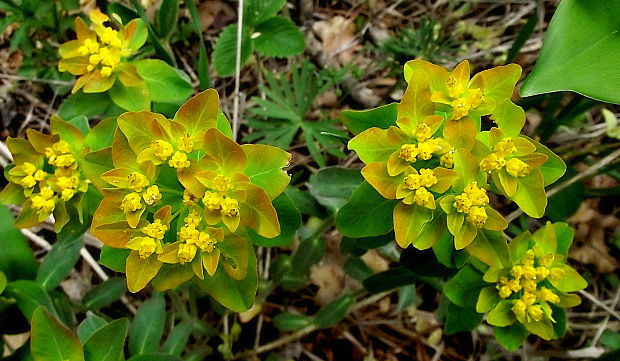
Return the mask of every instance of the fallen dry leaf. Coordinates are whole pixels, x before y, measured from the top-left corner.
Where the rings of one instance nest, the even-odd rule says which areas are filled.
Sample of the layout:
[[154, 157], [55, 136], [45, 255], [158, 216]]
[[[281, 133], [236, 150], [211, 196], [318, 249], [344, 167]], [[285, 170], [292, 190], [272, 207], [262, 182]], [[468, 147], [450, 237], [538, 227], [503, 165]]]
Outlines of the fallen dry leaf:
[[362, 48], [355, 34], [356, 32], [355, 25], [352, 20], [341, 16], [336, 16], [329, 19], [313, 23], [313, 32], [321, 39], [323, 51], [329, 56], [336, 58], [340, 64], [344, 65], [350, 63], [356, 52]]

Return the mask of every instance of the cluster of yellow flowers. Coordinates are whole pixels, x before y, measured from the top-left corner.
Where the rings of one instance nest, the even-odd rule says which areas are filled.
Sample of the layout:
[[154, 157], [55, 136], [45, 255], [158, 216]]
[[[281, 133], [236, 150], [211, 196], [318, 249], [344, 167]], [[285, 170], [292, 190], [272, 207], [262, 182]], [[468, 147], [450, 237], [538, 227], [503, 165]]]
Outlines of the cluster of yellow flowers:
[[414, 191], [408, 194], [413, 194], [413, 197], [406, 197], [403, 199], [403, 203], [408, 204], [416, 204], [433, 210], [435, 207], [434, 197], [427, 189], [437, 184], [438, 180], [432, 169], [420, 169], [419, 174], [413, 173], [404, 177], [404, 188]]
[[455, 197], [454, 206], [458, 212], [467, 214], [467, 220], [475, 225], [479, 228], [483, 227], [488, 218], [487, 214], [484, 207], [489, 204], [489, 199], [486, 193], [486, 190], [479, 188], [476, 183], [470, 183], [465, 188], [463, 192]]
[[510, 269], [510, 277], [501, 277], [496, 286], [500, 297], [504, 299], [509, 298], [514, 300], [512, 311], [516, 316], [522, 316], [526, 315], [536, 321], [540, 321], [543, 317], [543, 310], [541, 302], [550, 302], [556, 304], [560, 303], [560, 297], [548, 288], [542, 285], [547, 278], [554, 281], [560, 281], [565, 275], [565, 271], [560, 268], [550, 268], [554, 261], [555, 255], [550, 253], [540, 257], [536, 257], [534, 251], [530, 249], [526, 253], [521, 260]]
[[515, 157], [511, 157], [517, 150], [514, 140], [510, 137], [509, 137], [492, 146], [494, 151], [481, 160], [480, 165], [481, 170], [490, 173], [498, 171], [505, 167], [507, 173], [514, 177], [524, 177], [528, 175], [531, 169], [529, 165], [523, 161]]
[[434, 154], [441, 155], [440, 159], [441, 165], [450, 168], [453, 166], [453, 157], [452, 159], [453, 150], [448, 142], [444, 139], [440, 137], [433, 138], [431, 128], [426, 124], [421, 122], [416, 125], [416, 127], [412, 134], [417, 141], [417, 144], [403, 144], [400, 149], [398, 156], [407, 162], [412, 163], [416, 162], [418, 159], [423, 160], [430, 160]]
[[152, 223], [141, 228], [141, 232], [146, 236], [142, 237], [134, 237], [127, 243], [126, 247], [139, 252], [139, 258], [145, 259], [149, 257], [154, 253], [161, 254], [163, 250], [163, 245], [162, 241], [168, 228], [168, 226], [164, 224], [158, 218]]

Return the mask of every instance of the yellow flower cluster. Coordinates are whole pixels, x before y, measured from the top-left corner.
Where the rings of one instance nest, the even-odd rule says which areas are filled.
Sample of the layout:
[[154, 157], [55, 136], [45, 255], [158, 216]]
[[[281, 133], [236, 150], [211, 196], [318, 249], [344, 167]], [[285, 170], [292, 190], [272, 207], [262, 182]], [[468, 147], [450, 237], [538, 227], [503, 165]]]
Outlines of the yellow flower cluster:
[[24, 176], [19, 180], [19, 184], [25, 189], [33, 188], [37, 183], [42, 181], [47, 177], [47, 173], [40, 169], [37, 169], [35, 165], [29, 162], [25, 162], [20, 166], [16, 167], [24, 173]]
[[407, 175], [404, 179], [404, 187], [415, 192], [413, 199], [413, 203], [422, 206], [429, 208], [434, 208], [434, 196], [425, 188], [431, 187], [436, 184], [438, 180], [432, 169], [420, 169], [419, 174], [415, 174], [415, 173]]
[[162, 196], [157, 185], [153, 185], [143, 190], [146, 187], [150, 184], [148, 179], [143, 174], [136, 172], [132, 172], [128, 177], [128, 187], [135, 191], [124, 196], [119, 207], [125, 214], [135, 212], [143, 208], [142, 199], [146, 204], [151, 206], [157, 204], [158, 201], [161, 200]]
[[499, 292], [499, 296], [505, 299], [511, 297], [514, 301], [512, 308], [512, 312], [518, 316], [523, 316], [527, 314], [532, 320], [539, 321], [542, 319], [544, 314], [541, 306], [541, 302], [550, 302], [556, 304], [560, 303], [560, 297], [551, 290], [541, 285], [541, 282], [548, 278], [558, 280], [564, 277], [564, 270], [560, 268], [550, 268], [554, 261], [555, 256], [552, 254], [547, 254], [542, 257], [536, 257], [534, 251], [530, 249], [517, 264], [510, 269], [510, 277], [501, 277], [496, 286]]
[[162, 223], [161, 220], [157, 219], [154, 222], [142, 228], [141, 231], [145, 236], [132, 238], [127, 244], [127, 248], [138, 251], [139, 257], [143, 259], [149, 258], [153, 253], [160, 254], [162, 253], [163, 249], [162, 241], [168, 228], [168, 226]]
[[36, 211], [38, 215], [46, 215], [52, 213], [55, 208], [54, 194], [53, 190], [49, 187], [42, 187], [39, 194], [32, 194], [30, 198], [32, 204], [32, 208]]
[[506, 158], [513, 154], [516, 150], [513, 138], [509, 137], [493, 146], [493, 152], [486, 156], [480, 163], [480, 167], [482, 170], [490, 173], [496, 171], [500, 170], [505, 167], [508, 174], [514, 177], [526, 177], [530, 172], [530, 166], [518, 158], [513, 158], [506, 160]]
[[95, 23], [97, 38], [89, 38], [85, 39], [80, 47], [78, 47], [77, 52], [80, 56], [87, 56], [89, 64], [86, 69], [89, 73], [99, 68], [102, 76], [107, 77], [112, 74], [123, 58], [130, 56], [132, 52], [129, 48], [125, 47], [119, 35], [118, 31], [110, 27], [103, 25], [103, 22], [107, 20], [107, 16], [103, 15], [106, 17], [101, 19], [91, 16], [91, 18]]
[[482, 90], [478, 88], [469, 89], [465, 89], [462, 83], [452, 76], [449, 76], [446, 82], [446, 86], [448, 91], [448, 96], [453, 99], [451, 103], [453, 110], [452, 120], [457, 120], [466, 116], [469, 114], [470, 109], [475, 109], [482, 104], [484, 98]]
[[466, 220], [480, 228], [485, 224], [488, 217], [484, 207], [489, 204], [489, 199], [486, 193], [486, 190], [479, 188], [475, 182], [474, 182], [467, 185], [464, 190], [460, 195], [455, 196], [454, 206], [458, 212], [467, 214]]
[[189, 167], [191, 164], [187, 156], [193, 149], [193, 142], [188, 135], [182, 135], [177, 141], [177, 146], [178, 150], [175, 151], [175, 149], [172, 144], [164, 140], [155, 140], [148, 149], [153, 155], [163, 162], [168, 161], [168, 166], [178, 169], [183, 169]]
[[180, 263], [187, 263], [193, 260], [199, 247], [201, 251], [209, 253], [213, 251], [218, 241], [208, 233], [197, 229], [202, 221], [202, 218], [199, 211], [192, 210], [188, 216], [184, 219], [185, 223], [179, 232], [179, 239], [182, 243], [179, 244], [178, 253], [177, 253]]
[[214, 192], [207, 191], [202, 199], [203, 204], [211, 211], [220, 211], [222, 216], [235, 217], [239, 214], [239, 208], [237, 200]]
[[446, 140], [442, 138], [432, 138], [431, 128], [426, 123], [421, 122], [417, 124], [413, 134], [417, 141], [417, 144], [405, 144], [401, 146], [399, 157], [404, 160], [410, 163], [414, 163], [418, 159], [423, 160], [427, 160], [431, 159], [433, 154], [440, 154], [445, 153], [449, 146]]

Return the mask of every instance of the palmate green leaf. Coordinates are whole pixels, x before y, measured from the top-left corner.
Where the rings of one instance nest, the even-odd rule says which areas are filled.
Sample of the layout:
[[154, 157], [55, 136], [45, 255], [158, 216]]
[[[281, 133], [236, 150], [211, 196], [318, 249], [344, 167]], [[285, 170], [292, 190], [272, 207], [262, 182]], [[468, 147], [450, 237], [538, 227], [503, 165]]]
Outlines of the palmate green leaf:
[[235, 280], [228, 275], [224, 269], [221, 261], [217, 270], [213, 277], [206, 277], [203, 281], [194, 277], [194, 280], [202, 290], [206, 292], [218, 302], [227, 308], [235, 312], [242, 312], [246, 311], [252, 307], [255, 299], [258, 282], [256, 260], [255, 254], [251, 244], [246, 241], [249, 254], [247, 273], [245, 278], [241, 280]]
[[157, 351], [164, 330], [166, 318], [165, 308], [166, 302], [161, 294], [157, 294], [146, 301], [139, 309], [131, 325], [129, 336], [129, 351], [131, 355], [137, 355]]
[[558, 91], [573, 91], [598, 100], [614, 103], [620, 103], [620, 77], [614, 62], [620, 55], [620, 34], [618, 33], [617, 20], [620, 16], [620, 3], [605, 1], [564, 0], [557, 9], [549, 25], [540, 56], [533, 71], [520, 88], [521, 96], [527, 96]]
[[133, 62], [139, 74], [144, 80], [148, 89], [149, 95], [152, 101], [167, 103], [182, 103], [191, 95], [193, 88], [189, 79], [186, 74], [179, 70], [172, 67], [162, 60], [154, 59], [145, 59]]
[[[237, 40], [237, 24], [232, 24], [227, 26], [222, 30], [218, 39], [217, 40], [213, 53], [213, 62], [217, 73], [221, 76], [231, 76], [235, 71]], [[241, 59], [240, 66], [243, 67], [252, 54], [253, 48], [253, 43], [250, 37], [250, 28], [244, 27], [242, 31], [241, 48]]]
[[350, 132], [356, 135], [369, 128], [376, 127], [383, 129], [387, 129], [391, 126], [396, 126], [398, 103], [392, 103], [378, 107], [362, 111], [346, 110], [341, 112], [340, 119], [344, 125], [348, 128]]
[[84, 352], [86, 360], [107, 361], [118, 361], [124, 358], [124, 345], [129, 326], [129, 321], [125, 318], [121, 318], [113, 321], [96, 331], [84, 344]]
[[34, 311], [31, 322], [32, 326], [31, 337], [31, 352], [34, 361], [84, 361], [84, 351], [80, 342], [76, 336], [43, 307], [39, 307]]
[[476, 305], [480, 292], [487, 284], [482, 279], [482, 274], [476, 270], [471, 266], [468, 265], [463, 268], [444, 285], [443, 292], [450, 301], [461, 307], [472, 307]]
[[0, 269], [9, 281], [20, 279], [34, 279], [36, 275], [38, 265], [31, 249], [21, 233], [14, 225], [13, 216], [6, 206], [0, 204], [0, 250]]
[[280, 16], [274, 16], [256, 25], [254, 32], [259, 35], [253, 38], [254, 44], [258, 53], [268, 56], [283, 57], [288, 57], [299, 54], [304, 50], [305, 46], [304, 36], [300, 31], [290, 20]]
[[343, 235], [356, 238], [356, 237], [375, 236], [387, 233], [393, 228], [392, 219], [392, 212], [398, 201], [384, 198], [366, 182], [363, 182], [355, 191], [352, 196], [350, 202], [344, 205], [337, 214], [336, 221], [337, 227]]

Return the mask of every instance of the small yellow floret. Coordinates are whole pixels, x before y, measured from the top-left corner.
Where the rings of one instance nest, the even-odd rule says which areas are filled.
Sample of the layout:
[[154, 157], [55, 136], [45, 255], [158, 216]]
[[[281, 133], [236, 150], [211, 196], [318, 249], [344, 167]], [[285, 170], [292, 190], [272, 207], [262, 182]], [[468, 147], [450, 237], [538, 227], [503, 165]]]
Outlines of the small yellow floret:
[[215, 211], [220, 209], [221, 208], [221, 204], [224, 200], [222, 196], [216, 193], [207, 191], [202, 199], [202, 201], [208, 210]]
[[405, 144], [403, 145], [402, 145], [399, 153], [399, 157], [410, 163], [411, 163], [415, 162], [419, 153], [419, 151], [415, 144]]
[[64, 154], [57, 156], [54, 163], [49, 163], [56, 166], [61, 167], [67, 168], [72, 166], [75, 162], [75, 157], [71, 154]]
[[140, 258], [145, 259], [149, 257], [154, 253], [161, 253], [162, 251], [160, 244], [157, 240], [151, 237], [135, 237], [129, 242], [135, 243], [139, 243], [136, 245], [131, 247], [131, 249], [137, 250]]
[[204, 232], [200, 232], [199, 238], [198, 239], [195, 243], [197, 247], [198, 247], [203, 251], [208, 252], [212, 252], [214, 249], [217, 242], [217, 240], [208, 234]]
[[536, 302], [537, 298], [535, 294], [533, 293], [525, 292], [522, 298], [521, 299], [524, 303], [525, 305], [530, 306], [534, 304]]
[[506, 164], [506, 160], [501, 156], [497, 153], [492, 153], [483, 158], [480, 164], [480, 169], [488, 173], [498, 170], [502, 169]]
[[233, 187], [232, 182], [230, 178], [222, 175], [217, 175], [212, 181], [211, 185], [212, 189], [213, 189], [220, 192], [226, 192], [232, 189]]
[[508, 137], [493, 146], [493, 150], [500, 156], [505, 157], [509, 155], [516, 150], [513, 139], [509, 137]]
[[180, 263], [184, 263], [191, 262], [194, 258], [196, 254], [197, 250], [197, 249], [196, 245], [188, 243], [180, 243], [179, 246], [178, 255]]
[[549, 270], [547, 267], [543, 266], [538, 266], [540, 267], [536, 267], [535, 272], [536, 270], [536, 275], [537, 279], [543, 280], [544, 279], [549, 275]]
[[161, 159], [163, 161], [167, 160], [169, 156], [173, 153], [173, 148], [171, 144], [163, 140], [157, 140], [151, 145], [151, 149], [153, 149], [154, 153], [154, 155]]
[[521, 266], [520, 265], [516, 265], [511, 268], [510, 273], [514, 278], [519, 279], [523, 274], [523, 270]]
[[415, 131], [414, 129], [414, 134], [418, 142], [422, 142], [427, 140], [428, 139], [432, 136], [431, 128], [426, 124], [422, 122], [421, 122], [416, 125]]
[[39, 182], [44, 180], [46, 178], [47, 174], [45, 171], [42, 170], [38, 170], [34, 173], [33, 178], [34, 176], [35, 180]]
[[192, 210], [188, 215], [188, 216], [184, 218], [184, 222], [185, 222], [187, 226], [194, 227], [198, 227], [201, 221], [202, 221], [202, 217], [199, 211], [195, 210]]
[[527, 176], [530, 172], [530, 166], [521, 160], [517, 158], [512, 158], [506, 162], [506, 170], [511, 176], [516, 177], [523, 177]]
[[529, 292], [535, 292], [537, 288], [537, 284], [535, 280], [531, 279], [524, 279], [526, 280], [522, 280], [522, 285], [523, 289]]
[[539, 261], [541, 265], [541, 266], [550, 267], [553, 263], [555, 259], [555, 255], [553, 254], [546, 254], [546, 255], [542, 257]]
[[232, 217], [236, 217], [239, 213], [238, 202], [234, 199], [226, 197], [221, 203], [221, 214], [224, 216]]
[[142, 192], [143, 188], [149, 185], [149, 181], [146, 176], [138, 172], [132, 172], [128, 177], [128, 187], [133, 190], [137, 192]]
[[480, 228], [483, 227], [486, 222], [488, 218], [488, 216], [485, 209], [481, 207], [475, 206], [474, 206], [469, 209], [467, 220], [471, 223], [473, 223], [476, 227]]
[[146, 204], [150, 205], [154, 205], [155, 204], [160, 200], [161, 200], [162, 196], [157, 185], [154, 185], [146, 189], [145, 193], [143, 194], [143, 198]]
[[538, 305], [535, 305], [528, 307], [527, 310], [529, 316], [536, 321], [541, 321], [543, 317], [543, 313], [542, 308]]
[[519, 292], [522, 288], [522, 287], [519, 281], [515, 279], [514, 279], [510, 281], [509, 281], [507, 285], [513, 292]]
[[178, 140], [178, 149], [184, 152], [189, 153], [193, 150], [193, 142], [190, 136], [186, 134], [186, 135], [181, 136]]
[[499, 295], [501, 298], [505, 298], [509, 297], [512, 293], [512, 290], [507, 286], [501, 286], [499, 289]]
[[193, 243], [199, 236], [199, 231], [192, 225], [186, 224], [179, 230], [178, 234], [181, 241], [185, 241], [191, 243]]
[[128, 193], [123, 199], [119, 208], [125, 213], [128, 214], [136, 211], [142, 208], [143, 206], [141, 202], [141, 198], [139, 194], [137, 193]]
[[555, 294], [555, 293], [548, 289], [543, 287], [540, 291], [539, 290], [538, 297], [543, 301], [547, 302], [556, 303], [554, 304], [560, 303], [560, 299], [558, 295]]
[[165, 237], [165, 233], [168, 229], [168, 226], [162, 223], [160, 219], [156, 219], [154, 222], [142, 228], [141, 231], [146, 235], [155, 239], [161, 240]]
[[103, 77], [107, 77], [111, 75], [112, 73], [112, 67], [108, 66], [103, 66], [100, 71], [100, 72]]
[[411, 174], [407, 175], [404, 179], [404, 183], [405, 187], [409, 189], [414, 190], [418, 189], [422, 187], [431, 187], [436, 184], [438, 180], [434, 174], [433, 169], [421, 169], [419, 174]]
[[516, 300], [513, 305], [512, 310], [515, 315], [519, 316], [523, 316], [525, 313], [527, 307], [524, 302], [520, 300]]
[[554, 281], [558, 281], [564, 278], [565, 276], [565, 272], [563, 269], [559, 268], [554, 268], [550, 270], [549, 278]]
[[524, 265], [523, 268], [523, 277], [526, 279], [536, 279], [536, 271], [534, 267], [530, 265]]
[[33, 175], [37, 170], [36, 166], [33, 164], [29, 162], [24, 162], [21, 166], [21, 170], [28, 175]]
[[454, 166], [454, 149], [453, 147], [450, 151], [440, 156], [440, 164], [445, 167], [448, 168], [453, 168]]
[[30, 188], [35, 186], [37, 182], [35, 178], [31, 175], [27, 175], [20, 180], [20, 185], [24, 188]]
[[416, 190], [413, 199], [414, 204], [428, 208], [433, 208], [434, 202], [434, 196], [424, 188], [423, 187]]
[[460, 97], [463, 93], [464, 93], [465, 89], [462, 84], [458, 82], [456, 78], [455, 78], [451, 76], [446, 80], [446, 85], [448, 92], [449, 97], [454, 98]]
[[172, 157], [168, 162], [169, 166], [180, 169], [186, 168], [190, 166], [190, 162], [188, 159], [186, 154], [182, 152], [178, 151], [176, 151]]
[[433, 153], [438, 152], [442, 149], [441, 148], [437, 139], [428, 139], [428, 140], [418, 143], [418, 153], [419, 151], [418, 157], [423, 160], [427, 160], [431, 159]]
[[187, 206], [190, 206], [195, 205], [198, 200], [198, 198], [189, 191], [190, 190], [185, 189], [183, 195], [183, 204]]

